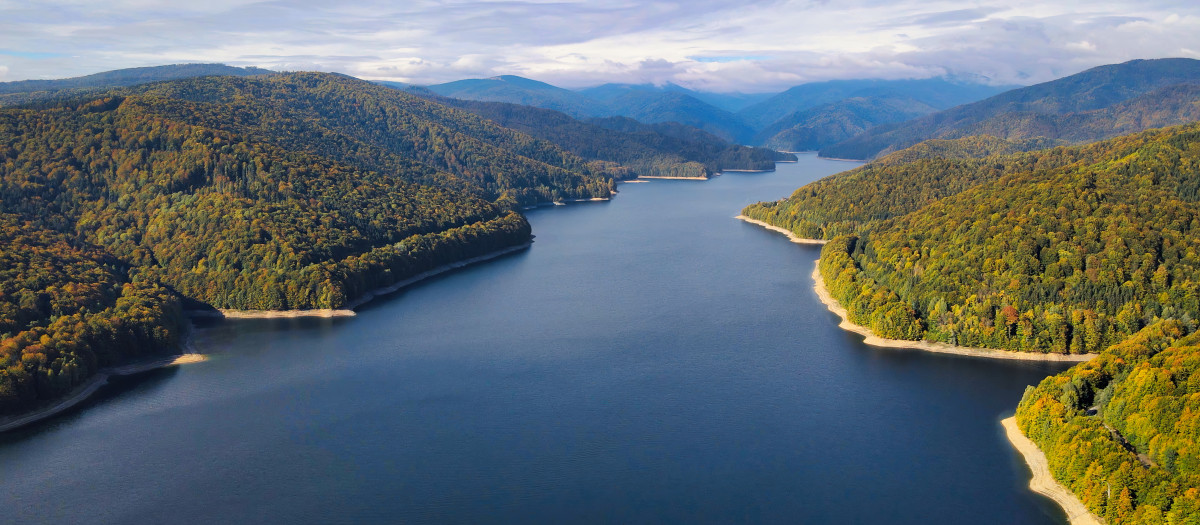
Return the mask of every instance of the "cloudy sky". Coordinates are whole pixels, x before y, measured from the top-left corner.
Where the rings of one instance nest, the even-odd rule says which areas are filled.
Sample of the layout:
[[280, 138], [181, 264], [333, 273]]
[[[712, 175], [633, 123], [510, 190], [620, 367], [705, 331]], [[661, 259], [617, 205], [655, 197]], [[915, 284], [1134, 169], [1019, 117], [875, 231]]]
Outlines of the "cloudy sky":
[[702, 90], [758, 92], [779, 90], [804, 82], [843, 78], [918, 78], [950, 74], [1009, 84], [1031, 84], [1071, 74], [1093, 66], [1139, 58], [1180, 57], [1200, 58], [1200, 1], [1095, 1], [1022, 0], [940, 1], [936, 0], [678, 1], [407, 0], [403, 1], [227, 0], [0, 0], [0, 81], [74, 76], [119, 68], [185, 62], [219, 62], [276, 69], [336, 71], [368, 79], [385, 79], [424, 84], [510, 73], [569, 87], [580, 87], [608, 82], [654, 83], [673, 82]]

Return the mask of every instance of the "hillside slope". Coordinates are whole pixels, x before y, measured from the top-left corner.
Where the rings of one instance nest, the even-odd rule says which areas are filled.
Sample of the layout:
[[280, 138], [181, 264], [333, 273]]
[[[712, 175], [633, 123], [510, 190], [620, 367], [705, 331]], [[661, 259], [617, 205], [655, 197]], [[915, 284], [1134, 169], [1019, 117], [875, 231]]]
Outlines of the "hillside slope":
[[1147, 129], [1193, 121], [1197, 113], [1195, 84], [1200, 84], [1200, 60], [1177, 58], [1173, 59], [1138, 60], [1095, 68], [1057, 80], [1006, 92], [981, 101], [967, 104], [898, 124], [883, 125], [852, 138], [821, 150], [821, 155], [838, 158], [867, 159], [911, 146], [925, 140], [936, 138], [955, 138], [970, 135], [987, 134], [1003, 138], [1021, 139], [1039, 136], [1076, 142], [1092, 141]]
[[121, 69], [72, 78], [48, 80], [28, 80], [8, 82], [0, 82], [0, 106], [26, 104], [42, 100], [100, 92], [109, 88], [203, 76], [247, 76], [276, 74], [272, 71], [253, 67], [242, 68], [217, 64], [177, 64], [170, 65]]
[[757, 129], [762, 129], [794, 113], [852, 98], [890, 98], [911, 99], [939, 110], [983, 99], [1011, 88], [953, 81], [942, 78], [912, 80], [839, 80], [809, 83], [796, 86], [763, 101], [745, 108], [738, 112], [738, 116], [749, 125]]
[[771, 151], [730, 144], [702, 131], [680, 134], [672, 124], [645, 124], [622, 117], [581, 121], [552, 110], [511, 104], [439, 98], [438, 102], [471, 112], [498, 124], [556, 144], [586, 159], [614, 162], [632, 171], [634, 175], [646, 177], [708, 177], [724, 169], [772, 170], [776, 160], [794, 160], [794, 156], [781, 155]]
[[0, 109], [0, 259], [4, 259], [0, 311], [0, 414], [17, 412], [66, 393], [102, 368], [129, 358], [170, 348], [179, 337], [181, 301], [191, 308], [278, 309], [340, 308], [363, 294], [440, 266], [530, 242], [529, 224], [511, 207], [552, 199], [610, 195], [612, 176], [592, 169], [592, 163], [551, 144], [496, 125], [474, 115], [390, 89], [337, 75], [301, 73], [250, 78], [204, 77], [141, 86], [26, 109]]
[[853, 97], [789, 114], [757, 133], [751, 143], [782, 151], [816, 151], [859, 134], [877, 125], [904, 121], [937, 111], [933, 107], [912, 98], [886, 97]]

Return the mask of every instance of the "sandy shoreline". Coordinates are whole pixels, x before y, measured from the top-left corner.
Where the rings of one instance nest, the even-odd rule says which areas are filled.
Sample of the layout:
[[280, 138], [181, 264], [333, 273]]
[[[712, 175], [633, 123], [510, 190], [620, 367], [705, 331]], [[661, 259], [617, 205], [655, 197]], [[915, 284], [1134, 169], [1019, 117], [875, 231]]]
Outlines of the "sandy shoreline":
[[710, 177], [685, 177], [663, 176], [639, 176], [638, 179], [651, 179], [674, 180], [708, 180]]
[[438, 267], [385, 287], [378, 288], [364, 294], [340, 309], [276, 310], [236, 310], [232, 309], [194, 310], [184, 312], [189, 317], [236, 319], [263, 319], [286, 318], [332, 318], [356, 316], [354, 309], [379, 296], [391, 293], [417, 282], [442, 273], [528, 248], [532, 242], [522, 244]]
[[798, 236], [789, 230], [747, 217], [743, 215], [739, 215], [734, 218], [786, 235], [791, 242], [799, 244], [823, 245], [829, 242], [825, 240], [804, 238]]
[[1029, 484], [1030, 489], [1055, 501], [1067, 513], [1069, 521], [1072, 525], [1102, 525], [1102, 521], [1090, 512], [1077, 497], [1054, 479], [1050, 473], [1047, 460], [1042, 451], [1020, 431], [1014, 416], [1001, 421], [1007, 437], [1012, 445], [1024, 458], [1032, 473], [1032, 478]]
[[471, 258], [444, 265], [403, 280], [393, 284], [370, 291], [344, 306], [347, 309], [352, 310], [380, 296], [389, 294], [420, 281], [446, 272], [526, 249], [532, 245], [532, 241], [513, 246]]
[[[1069, 362], [1083, 362], [1094, 358], [1097, 354], [1072, 355], [1019, 352], [982, 348], [956, 346], [938, 342], [897, 340], [878, 337], [869, 328], [849, 322], [848, 313], [827, 290], [819, 272], [819, 258], [812, 274], [815, 290], [822, 303], [831, 311], [841, 318], [840, 328], [864, 336], [864, 343], [873, 346], [891, 348], [905, 348], [940, 353], [1000, 359]], [[788, 230], [746, 217], [739, 214], [736, 218], [786, 235], [792, 242], [800, 244], [824, 244], [828, 241], [801, 238]]]
[[1098, 354], [1074, 354], [1070, 355], [1011, 351], [984, 348], [956, 346], [940, 342], [897, 340], [878, 337], [869, 328], [849, 322], [848, 313], [829, 292], [825, 286], [818, 267], [814, 267], [812, 275], [815, 290], [822, 303], [832, 312], [838, 315], [842, 320], [838, 327], [864, 336], [864, 343], [873, 346], [891, 348], [907, 348], [931, 352], [997, 359], [1067, 362], [1083, 362], [1094, 358]]
[[207, 357], [201, 354], [188, 353], [179, 355], [107, 368], [102, 370], [82, 384], [78, 386], [63, 398], [58, 400], [52, 405], [16, 416], [12, 416], [0, 419], [0, 433], [15, 429], [53, 416], [65, 411], [86, 400], [107, 383], [110, 377], [131, 375], [155, 369], [205, 361]]
[[[531, 246], [531, 241], [522, 244], [438, 267], [385, 287], [366, 293], [342, 309], [327, 309], [272, 311], [232, 310], [195, 311], [185, 312], [189, 317], [211, 317], [231, 319], [294, 318], [303, 317], [346, 317], [356, 315], [353, 309], [379, 296], [388, 294], [415, 283], [442, 273], [525, 249]], [[108, 382], [109, 377], [130, 375], [165, 367], [205, 361], [207, 356], [194, 353], [185, 353], [180, 355], [133, 363], [104, 369], [49, 406], [16, 416], [0, 418], [0, 433], [30, 424], [61, 413], [87, 399]]]
[[328, 318], [341, 317], [351, 317], [356, 315], [353, 310], [345, 309], [322, 309], [300, 310], [245, 310], [217, 309], [201, 311], [194, 310], [184, 312], [188, 317], [199, 318], [242, 319], [289, 318], [312, 317]]

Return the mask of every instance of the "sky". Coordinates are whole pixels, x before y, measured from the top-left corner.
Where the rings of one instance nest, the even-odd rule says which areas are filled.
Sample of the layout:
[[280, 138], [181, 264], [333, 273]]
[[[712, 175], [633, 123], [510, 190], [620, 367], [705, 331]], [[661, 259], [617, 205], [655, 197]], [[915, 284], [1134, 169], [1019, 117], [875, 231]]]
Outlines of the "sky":
[[923, 78], [946, 75], [994, 84], [1030, 84], [1047, 81], [1100, 65], [1142, 58], [1184, 57], [1200, 59], [1200, 1], [1131, 1], [983, 0], [974, 2], [927, 0], [828, 0], [552, 1], [530, 0], [395, 1], [227, 0], [174, 1], [156, 0], [0, 0], [0, 81], [70, 77], [121, 68], [191, 62], [215, 62], [272, 69], [333, 71], [369, 79], [425, 84], [512, 74], [573, 88], [609, 83], [673, 83], [704, 91], [770, 92], [813, 81], [861, 78]]

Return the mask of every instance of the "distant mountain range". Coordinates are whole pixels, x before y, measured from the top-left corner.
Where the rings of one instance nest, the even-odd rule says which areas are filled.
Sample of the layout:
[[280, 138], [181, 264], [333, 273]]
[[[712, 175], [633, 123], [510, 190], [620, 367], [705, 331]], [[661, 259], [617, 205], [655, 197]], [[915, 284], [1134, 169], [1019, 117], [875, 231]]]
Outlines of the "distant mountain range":
[[903, 121], [935, 112], [937, 108], [908, 97], [853, 97], [791, 113], [758, 132], [752, 142], [766, 147], [783, 151], [815, 151], [855, 136], [877, 125]]
[[[673, 84], [607, 84], [577, 91], [513, 75], [458, 81], [422, 87], [396, 82], [376, 82], [418, 95], [484, 102], [499, 102], [554, 110], [579, 120], [625, 116], [645, 124], [676, 123], [696, 128], [724, 141], [787, 151], [819, 151], [824, 157], [870, 159], [930, 139], [988, 135], [1029, 144], [1081, 143], [1151, 128], [1200, 120], [1200, 107], [1195, 104], [1200, 93], [1200, 61], [1180, 58], [1136, 61], [1099, 67], [1051, 82], [1015, 89], [947, 78], [908, 80], [838, 80], [800, 85], [777, 94], [703, 93]], [[158, 81], [210, 75], [246, 76], [272, 74], [269, 70], [209, 64], [186, 64], [119, 70], [63, 80], [34, 80], [0, 83], [0, 106], [32, 103], [99, 92], [109, 88]]]
[[647, 124], [625, 117], [612, 117], [578, 120], [558, 111], [507, 103], [471, 101], [429, 95], [435, 101], [474, 113], [497, 124], [555, 144], [584, 158], [600, 161], [617, 163], [640, 177], [673, 177], [704, 178], [726, 169], [753, 170], [772, 170], [776, 161], [796, 160], [795, 156], [764, 149], [731, 144], [705, 131], [673, 122]]
[[959, 106], [905, 122], [882, 125], [842, 142], [822, 149], [821, 154], [828, 157], [867, 159], [908, 147], [925, 140], [936, 138], [953, 138], [985, 134], [1007, 139], [1022, 139], [1044, 137], [1075, 143], [1097, 140], [1151, 128], [1179, 124], [1200, 119], [1200, 109], [1195, 105], [1200, 99], [1200, 61], [1181, 58], [1141, 60], [1098, 67], [1057, 80], [1010, 91], [976, 102]]
[[557, 110], [577, 118], [623, 116], [647, 123], [676, 122], [701, 129], [732, 142], [796, 150], [815, 150], [848, 138], [878, 124], [897, 122], [996, 94], [1008, 88], [960, 82], [940, 78], [917, 80], [859, 80], [823, 82], [801, 85], [779, 94], [703, 93], [672, 84], [658, 86], [647, 84], [608, 84], [575, 91], [516, 76], [500, 76], [486, 79], [463, 80], [425, 87], [431, 92], [447, 97], [468, 100], [513, 103]]
[[276, 74], [272, 71], [253, 67], [235, 67], [222, 64], [177, 64], [171, 65], [122, 69], [78, 77], [50, 80], [26, 80], [0, 83], [0, 106], [26, 103], [54, 97], [61, 92], [70, 91], [77, 93], [81, 90], [129, 86], [151, 82], [206, 76], [246, 76]]

